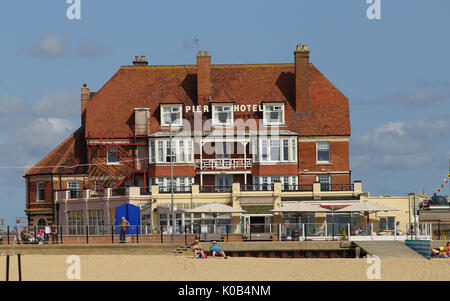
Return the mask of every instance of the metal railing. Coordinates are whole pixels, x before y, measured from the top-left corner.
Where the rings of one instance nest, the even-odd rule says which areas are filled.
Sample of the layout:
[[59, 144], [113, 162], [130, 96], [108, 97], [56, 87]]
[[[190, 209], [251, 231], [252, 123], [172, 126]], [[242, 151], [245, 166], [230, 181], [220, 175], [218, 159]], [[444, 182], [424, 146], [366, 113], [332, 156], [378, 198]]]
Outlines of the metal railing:
[[202, 185], [200, 186], [199, 187], [199, 192], [208, 193], [231, 193], [232, 191], [232, 186], [224, 186], [206, 185]]
[[306, 184], [294, 185], [284, 184], [281, 187], [283, 192], [284, 191], [299, 191], [312, 192], [313, 190], [313, 185], [311, 184]]
[[[431, 240], [437, 240], [448, 239], [450, 232], [450, 223], [419, 223], [414, 226], [406, 225], [397, 233], [389, 227], [382, 229], [379, 224], [372, 223], [365, 225], [346, 223], [294, 223], [286, 222], [280, 223], [250, 224], [230, 224], [229, 220], [219, 219], [214, 223], [204, 223], [186, 224], [178, 223], [174, 230], [174, 235], [179, 243], [189, 243], [197, 239], [204, 241], [296, 241], [319, 240], [349, 240], [353, 241], [364, 240], [404, 240], [408, 239]], [[117, 243], [121, 242], [134, 243], [171, 243], [172, 227], [167, 224], [153, 226], [146, 224], [128, 226], [125, 231], [121, 231], [120, 225], [85, 225], [81, 223], [72, 225], [45, 227], [34, 226], [22, 227], [20, 233], [16, 232], [14, 227], [8, 226], [0, 228], [0, 244], [46, 244], [79, 243], [85, 244], [94, 243]]]
[[208, 170], [223, 169], [229, 169], [233, 170], [240, 169], [252, 169], [252, 159], [236, 158], [217, 158], [215, 159], [199, 159], [195, 161], [195, 165], [196, 169], [204, 169]]
[[[191, 193], [192, 189], [192, 186], [174, 186], [173, 188], [173, 192], [176, 193]], [[159, 186], [159, 193], [170, 193], [171, 191], [171, 186]]]
[[69, 195], [70, 198], [73, 199], [78, 199], [83, 197], [83, 191], [80, 189], [69, 189], [70, 194]]
[[274, 187], [273, 184], [255, 184], [251, 185], [241, 185], [241, 191], [273, 191]]

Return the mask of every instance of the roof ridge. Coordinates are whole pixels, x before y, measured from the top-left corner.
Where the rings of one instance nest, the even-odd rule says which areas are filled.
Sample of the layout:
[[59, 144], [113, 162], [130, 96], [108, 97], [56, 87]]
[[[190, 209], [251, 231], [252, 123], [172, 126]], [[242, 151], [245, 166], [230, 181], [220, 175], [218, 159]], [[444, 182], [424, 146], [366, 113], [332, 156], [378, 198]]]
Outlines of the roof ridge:
[[[30, 168], [25, 172], [24, 176], [25, 176], [32, 170], [36, 168], [39, 168], [38, 165], [46, 159], [52, 154], [59, 148], [67, 142], [70, 138], [74, 137], [77, 132], [81, 130], [84, 126], [82, 125], [75, 131], [70, 135], [62, 142], [60, 143], [50, 152], [43, 158]], [[43, 166], [42, 168], [44, 168]]]

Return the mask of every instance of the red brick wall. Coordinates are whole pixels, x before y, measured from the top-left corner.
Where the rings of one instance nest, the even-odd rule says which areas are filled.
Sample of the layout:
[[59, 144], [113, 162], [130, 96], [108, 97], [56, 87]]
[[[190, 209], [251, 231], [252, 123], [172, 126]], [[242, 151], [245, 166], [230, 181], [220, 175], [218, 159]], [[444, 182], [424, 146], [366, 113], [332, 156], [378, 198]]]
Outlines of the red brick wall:
[[308, 171], [322, 171], [323, 168], [326, 171], [349, 171], [349, 146], [348, 142], [336, 142], [330, 141], [330, 164], [325, 165], [316, 163], [316, 142], [300, 142], [298, 147], [299, 149], [299, 160], [300, 170], [308, 169]]
[[[173, 168], [173, 174], [175, 177], [180, 176], [186, 177], [187, 176], [194, 177], [195, 175], [195, 170], [194, 165], [174, 165]], [[171, 174], [170, 169], [170, 165], [154, 165], [149, 167], [149, 176], [152, 177], [156, 176], [161, 177], [170, 177]]]
[[298, 175], [298, 168], [297, 164], [288, 164], [268, 165], [255, 164], [252, 166], [252, 170], [251, 175]]

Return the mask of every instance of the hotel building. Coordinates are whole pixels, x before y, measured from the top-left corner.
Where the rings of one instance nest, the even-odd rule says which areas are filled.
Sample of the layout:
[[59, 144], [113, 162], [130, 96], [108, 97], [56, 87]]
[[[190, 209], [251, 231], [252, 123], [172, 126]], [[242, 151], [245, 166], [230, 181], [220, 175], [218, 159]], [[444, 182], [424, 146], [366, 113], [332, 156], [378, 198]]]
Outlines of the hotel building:
[[[293, 63], [243, 64], [213, 64], [207, 51], [199, 51], [195, 65], [150, 65], [145, 57], [136, 57], [131, 65], [123, 66], [95, 93], [85, 83], [81, 89], [81, 127], [25, 173], [26, 189], [26, 212], [30, 225], [43, 225], [51, 223], [62, 225], [108, 225], [115, 222], [115, 207], [129, 203], [141, 207], [141, 221], [154, 229], [170, 223], [171, 179], [173, 173], [177, 226], [196, 224], [209, 216], [184, 214], [183, 210], [211, 202], [218, 202], [246, 210], [245, 214], [221, 216], [222, 223], [268, 224], [282, 220], [280, 216], [271, 214], [270, 210], [290, 201], [306, 201], [330, 208], [341, 208], [359, 200], [363, 193], [360, 181], [352, 183], [349, 156], [350, 119], [348, 98], [337, 89], [310, 61], [310, 52], [305, 45], [298, 45], [293, 54]], [[304, 217], [310, 222], [318, 223], [329, 218], [325, 215], [315, 214]]]

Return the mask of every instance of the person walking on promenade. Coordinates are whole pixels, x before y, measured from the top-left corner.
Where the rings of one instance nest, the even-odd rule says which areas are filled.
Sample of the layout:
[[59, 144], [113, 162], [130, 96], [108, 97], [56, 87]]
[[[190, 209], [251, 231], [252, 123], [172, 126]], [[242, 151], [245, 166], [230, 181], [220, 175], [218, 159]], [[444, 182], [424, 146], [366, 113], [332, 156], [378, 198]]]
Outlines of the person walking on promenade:
[[401, 233], [400, 230], [400, 223], [401, 222], [397, 221], [395, 227], [395, 233], [398, 237]]
[[130, 225], [128, 221], [122, 215], [122, 217], [119, 224], [120, 230], [120, 242], [123, 243], [125, 242], [125, 238], [127, 229]]
[[50, 226], [51, 231], [50, 233], [52, 237], [52, 244], [58, 244], [58, 233], [57, 226], [56, 226], [53, 224], [51, 224], [51, 228]]
[[20, 221], [19, 219], [16, 220], [15, 231], [15, 235], [14, 239], [16, 244], [21, 244], [22, 242], [21, 238]]

